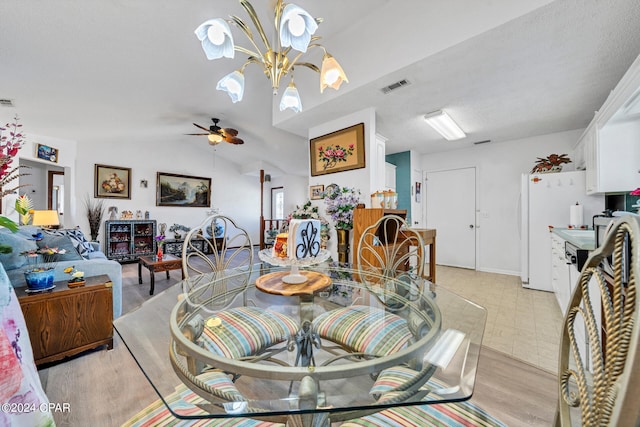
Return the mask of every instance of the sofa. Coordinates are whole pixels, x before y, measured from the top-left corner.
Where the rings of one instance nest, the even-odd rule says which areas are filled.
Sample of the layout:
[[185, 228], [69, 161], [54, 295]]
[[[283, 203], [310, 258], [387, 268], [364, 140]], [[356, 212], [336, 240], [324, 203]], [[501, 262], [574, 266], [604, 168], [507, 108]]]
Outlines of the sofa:
[[13, 250], [8, 254], [0, 254], [0, 261], [13, 288], [26, 286], [24, 272], [33, 267], [34, 258], [29, 259], [20, 253], [45, 247], [63, 249], [65, 253], [56, 256], [54, 281], [68, 280], [72, 277], [63, 270], [68, 267], [74, 266], [76, 270], [84, 272], [86, 277], [107, 274], [113, 283], [113, 313], [114, 319], [120, 316], [122, 312], [122, 268], [118, 262], [107, 259], [97, 242], [89, 242], [79, 228], [56, 230], [48, 230], [33, 226], [21, 226], [17, 232], [13, 233], [6, 228], [0, 229], [0, 244], [5, 244], [11, 246]]
[[47, 427], [55, 425], [51, 410], [50, 403], [42, 387], [35, 364], [28, 331], [25, 322], [17, 297], [4, 269], [0, 265], [0, 401], [3, 405], [0, 414], [0, 425], [18, 427]]

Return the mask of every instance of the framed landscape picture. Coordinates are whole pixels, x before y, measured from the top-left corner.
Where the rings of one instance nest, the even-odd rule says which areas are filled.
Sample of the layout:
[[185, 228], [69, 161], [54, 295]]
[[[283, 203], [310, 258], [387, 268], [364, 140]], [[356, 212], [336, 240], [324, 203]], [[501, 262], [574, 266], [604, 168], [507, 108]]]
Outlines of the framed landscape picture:
[[130, 188], [131, 176], [131, 168], [127, 168], [96, 164], [94, 177], [94, 198], [108, 198], [131, 199], [131, 192]]
[[37, 158], [45, 160], [52, 162], [58, 162], [58, 149], [52, 147], [37, 143], [36, 146], [36, 154]]
[[197, 207], [210, 207], [211, 201], [211, 178], [182, 175], [158, 172], [157, 177], [156, 206]]
[[315, 176], [357, 169], [365, 167], [364, 122], [320, 137], [310, 139], [310, 145], [311, 175]]

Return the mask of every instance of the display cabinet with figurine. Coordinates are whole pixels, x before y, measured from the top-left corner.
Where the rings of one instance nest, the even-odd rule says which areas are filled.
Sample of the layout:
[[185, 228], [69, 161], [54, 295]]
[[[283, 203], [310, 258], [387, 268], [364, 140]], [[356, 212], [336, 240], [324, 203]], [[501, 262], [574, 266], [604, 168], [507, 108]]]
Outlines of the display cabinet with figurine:
[[155, 220], [109, 220], [105, 222], [105, 253], [107, 258], [118, 261], [122, 263], [133, 262], [137, 262], [140, 256], [148, 255], [152, 255], [156, 253], [156, 247], [155, 238], [157, 225]]

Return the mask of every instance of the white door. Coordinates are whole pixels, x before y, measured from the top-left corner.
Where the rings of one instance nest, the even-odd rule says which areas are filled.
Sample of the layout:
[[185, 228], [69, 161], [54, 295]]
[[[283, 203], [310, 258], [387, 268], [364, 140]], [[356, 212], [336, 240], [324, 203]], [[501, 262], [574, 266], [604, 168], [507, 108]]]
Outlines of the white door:
[[426, 194], [427, 228], [436, 229], [436, 246], [437, 264], [458, 267], [476, 269], [476, 202], [475, 198], [476, 190], [476, 173], [475, 168], [464, 168], [427, 173]]

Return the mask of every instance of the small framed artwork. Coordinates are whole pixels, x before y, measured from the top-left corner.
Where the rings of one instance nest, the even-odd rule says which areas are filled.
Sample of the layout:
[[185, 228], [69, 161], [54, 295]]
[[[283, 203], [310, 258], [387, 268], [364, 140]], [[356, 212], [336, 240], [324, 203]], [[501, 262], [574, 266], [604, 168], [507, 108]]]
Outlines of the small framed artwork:
[[312, 185], [314, 186], [310, 186], [310, 199], [313, 200], [319, 200], [323, 198], [324, 190], [324, 185]]
[[364, 129], [364, 122], [320, 137], [310, 139], [310, 145], [311, 175], [316, 176], [362, 168], [366, 167], [365, 158]]
[[52, 147], [37, 143], [36, 146], [36, 156], [37, 158], [57, 163], [58, 161], [58, 149]]
[[157, 177], [156, 202], [156, 206], [198, 207], [210, 207], [211, 201], [211, 178], [182, 175], [158, 172]]
[[131, 191], [130, 187], [131, 177], [131, 168], [95, 164], [94, 197], [99, 198], [131, 199]]

